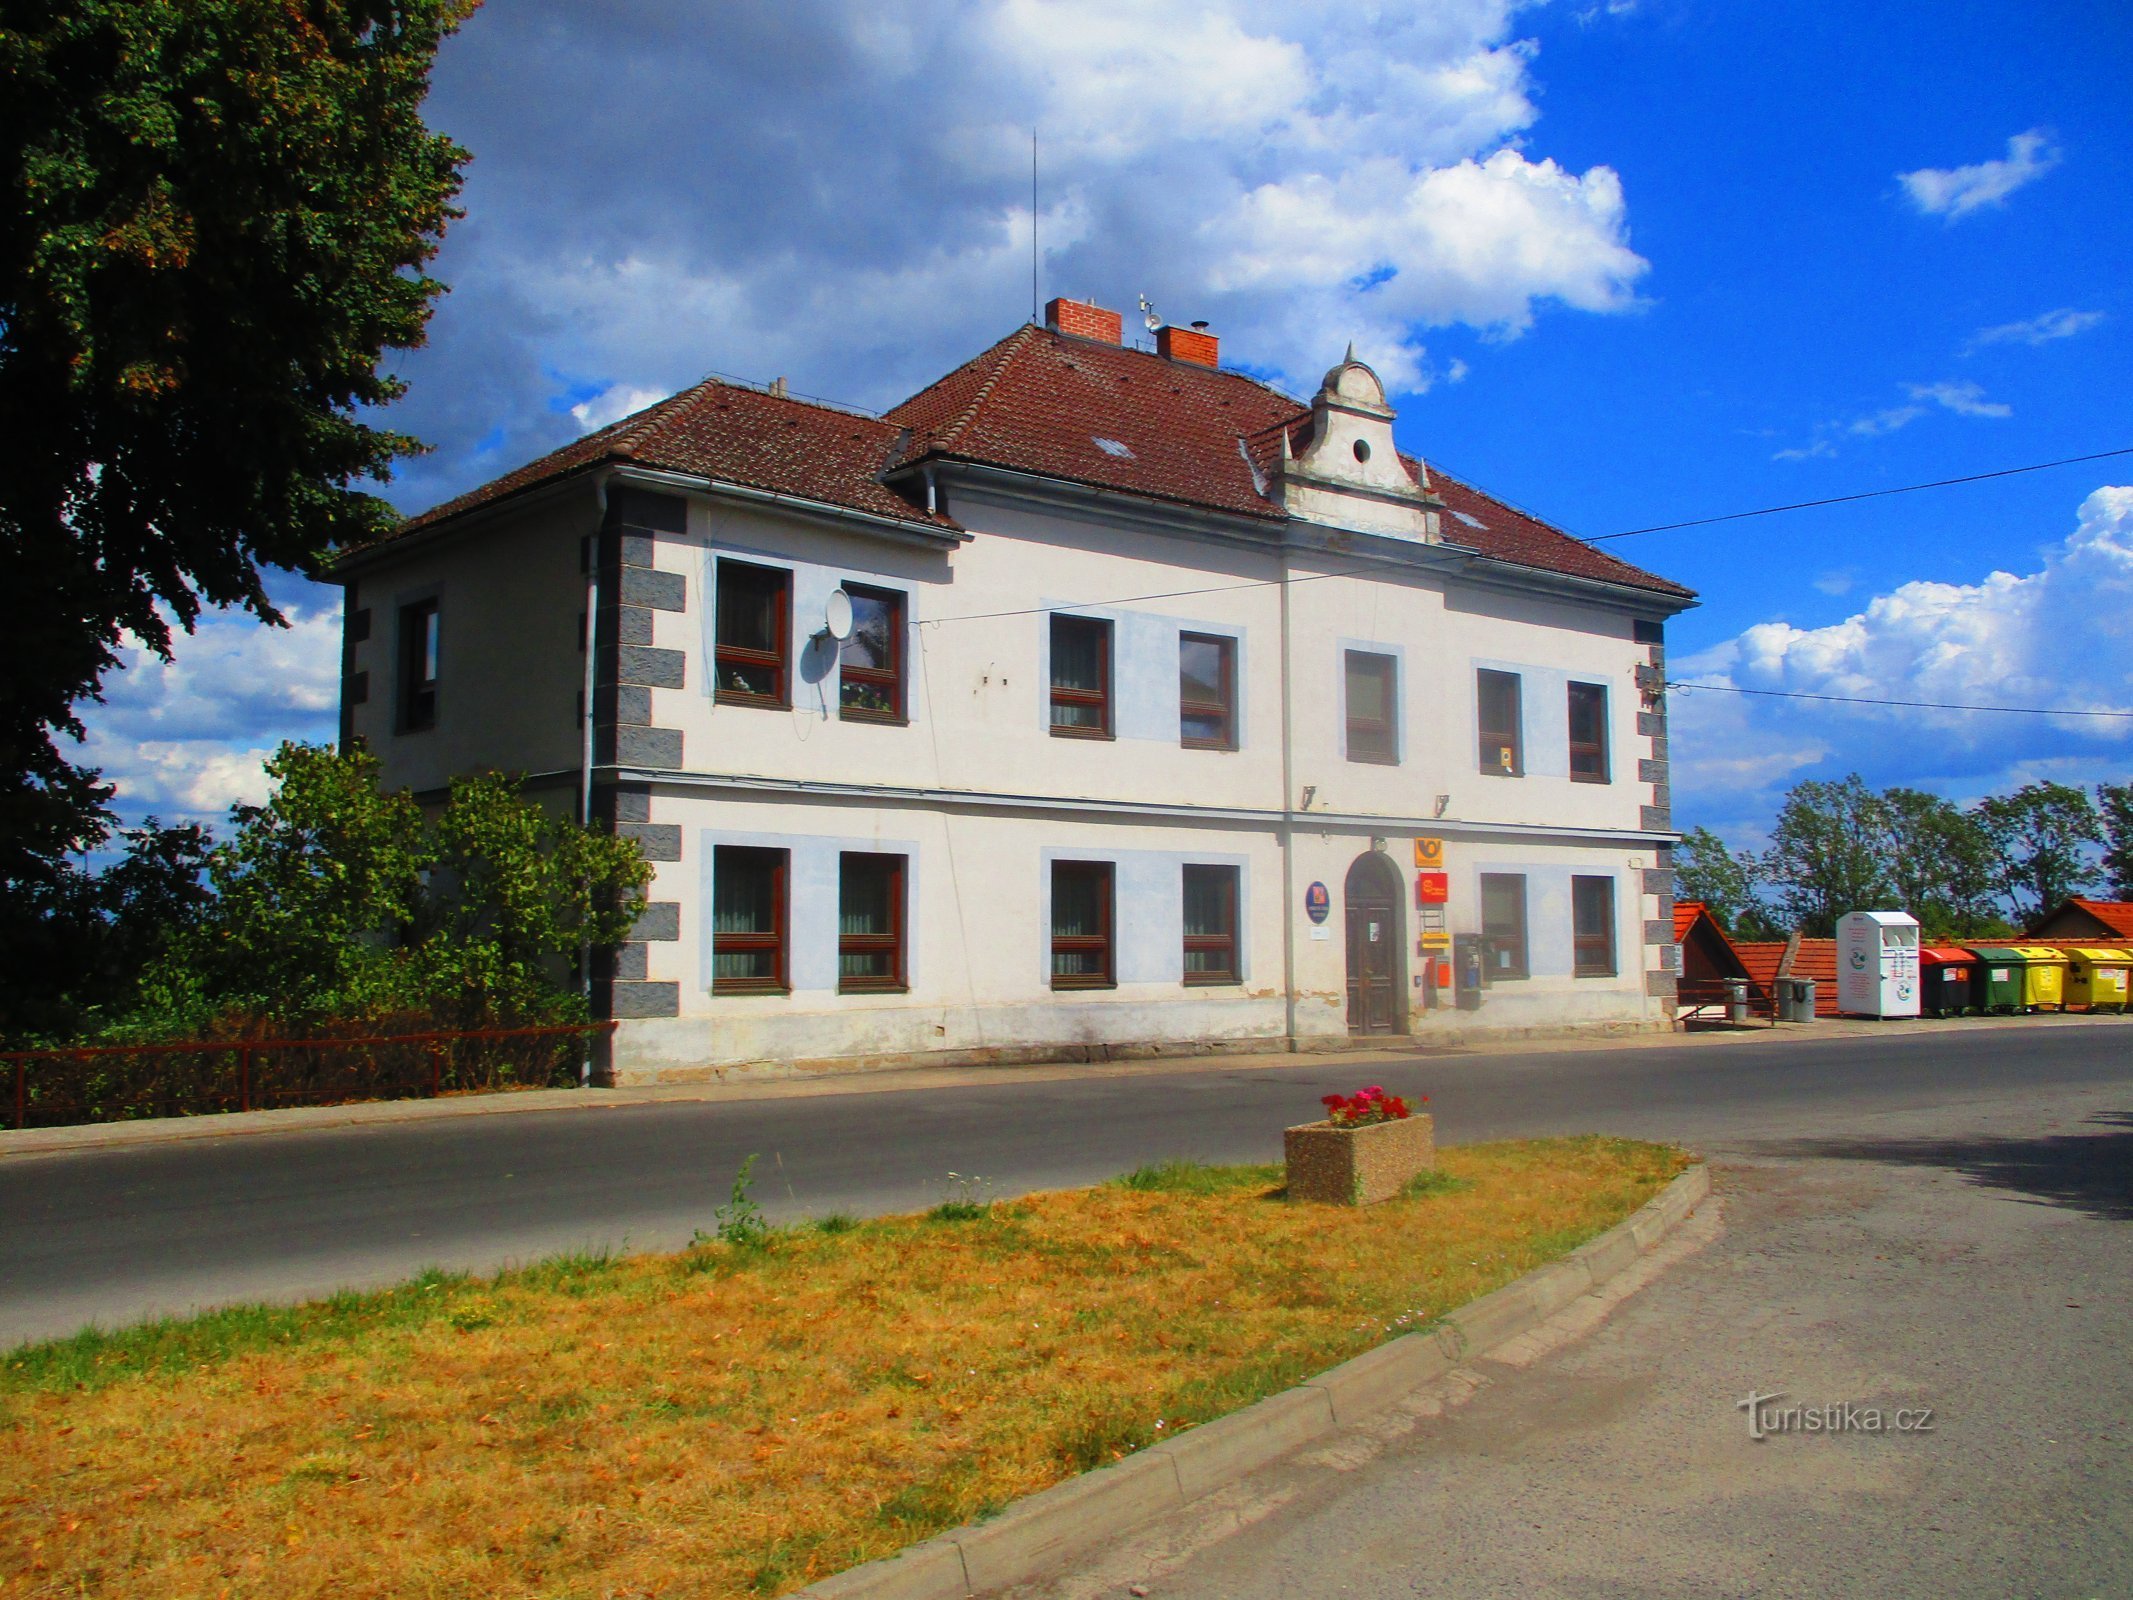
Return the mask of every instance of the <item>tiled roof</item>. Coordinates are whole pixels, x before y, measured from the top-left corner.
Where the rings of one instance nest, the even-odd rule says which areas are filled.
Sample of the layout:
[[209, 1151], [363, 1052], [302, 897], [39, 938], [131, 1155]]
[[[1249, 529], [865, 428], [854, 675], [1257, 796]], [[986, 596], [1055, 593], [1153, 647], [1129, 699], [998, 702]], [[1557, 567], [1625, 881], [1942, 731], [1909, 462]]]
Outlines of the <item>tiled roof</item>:
[[1674, 942], [1679, 943], [1686, 937], [1688, 931], [1705, 909], [1704, 903], [1695, 901], [1675, 901], [1673, 915], [1673, 932]]
[[[930, 456], [988, 464], [1249, 516], [1278, 519], [1283, 513], [1261, 490], [1278, 468], [1283, 431], [1299, 450], [1309, 433], [1310, 408], [1246, 376], [1027, 326], [886, 414], [913, 430], [903, 461]], [[1689, 598], [1693, 592], [1606, 554], [1430, 465], [1427, 480], [1446, 505], [1442, 536], [1489, 558]], [[1422, 463], [1402, 455], [1411, 473], [1423, 470]]]
[[1752, 979], [1768, 994], [1774, 994], [1777, 978], [1788, 945], [1787, 941], [1736, 941], [1732, 945]]
[[[1308, 429], [1309, 408], [1252, 377], [1027, 325], [877, 419], [713, 378], [403, 523], [398, 535], [432, 527], [464, 512], [606, 463], [624, 462], [798, 497], [949, 531], [959, 527], [883, 483], [884, 474], [931, 459], [975, 463], [1278, 523], [1285, 513], [1263, 492], [1287, 428], [1295, 439]], [[1616, 559], [1433, 467], [1429, 484], [1444, 499], [1443, 537], [1495, 561], [1620, 584], [1686, 600], [1691, 591]]]
[[1795, 978], [1816, 980], [1816, 1016], [1834, 1016], [1838, 1014], [1838, 948], [1836, 939], [1801, 937], [1788, 976]]
[[623, 462], [781, 493], [949, 531], [957, 526], [948, 518], [930, 514], [878, 480], [903, 436], [897, 424], [713, 378], [562, 447], [521, 468], [408, 521], [399, 532], [414, 532], [473, 508], [604, 463]]
[[1239, 442], [1299, 413], [1298, 402], [1241, 374], [1024, 326], [974, 360], [885, 413], [888, 420], [914, 430], [904, 460], [931, 456], [991, 465], [1254, 517], [1279, 519], [1282, 511], [1262, 495]]
[[1694, 592], [1632, 565], [1568, 535], [1432, 466], [1429, 470], [1432, 490], [1444, 501], [1443, 535], [1447, 541], [1471, 546], [1484, 555], [1501, 561], [1656, 591], [1686, 600]]

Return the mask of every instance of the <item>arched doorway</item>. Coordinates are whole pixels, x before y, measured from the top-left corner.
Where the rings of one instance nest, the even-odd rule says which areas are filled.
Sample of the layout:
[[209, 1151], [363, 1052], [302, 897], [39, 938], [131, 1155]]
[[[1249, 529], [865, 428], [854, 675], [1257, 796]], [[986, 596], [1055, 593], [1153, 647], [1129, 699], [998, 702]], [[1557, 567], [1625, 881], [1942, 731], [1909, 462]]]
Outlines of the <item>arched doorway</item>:
[[1344, 886], [1348, 1027], [1352, 1035], [1400, 1034], [1406, 1031], [1406, 974], [1404, 920], [1401, 903], [1402, 884], [1399, 873], [1381, 852], [1371, 850], [1358, 857], [1347, 873]]

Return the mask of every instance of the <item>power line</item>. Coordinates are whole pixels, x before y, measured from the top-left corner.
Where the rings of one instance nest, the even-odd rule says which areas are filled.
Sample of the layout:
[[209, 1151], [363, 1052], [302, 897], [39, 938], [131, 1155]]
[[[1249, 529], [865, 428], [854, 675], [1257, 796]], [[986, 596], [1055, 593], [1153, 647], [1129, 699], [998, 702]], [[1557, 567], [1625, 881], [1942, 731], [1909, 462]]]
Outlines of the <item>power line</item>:
[[[2133, 454], [2132, 446], [2058, 460], [1884, 489], [1761, 508], [1583, 538], [1578, 541], [1590, 545], [1652, 533], [1685, 529], [1989, 480]], [[947, 622], [1001, 619], [1088, 607], [1118, 607], [1152, 601], [1226, 593], [1347, 576], [1366, 576], [1364, 568], [1120, 597], [1112, 600], [1080, 601], [920, 620], [920, 626], [935, 626]], [[2133, 716], [2133, 712], [2081, 712], [2028, 708], [1926, 706], [1922, 703], [1865, 700], [1856, 703], [1922, 706], [1931, 709], [2009, 711], [2046, 715]], [[1742, 693], [1777, 694], [1783, 692], [1737, 690]], [[1553, 526], [1530, 511], [1525, 514], [1546, 525]], [[1795, 696], [1843, 700], [1847, 697]], [[1677, 685], [1681, 687], [1720, 687], [1711, 685]]]
[[1640, 528], [1586, 539], [1585, 543], [1592, 544], [1664, 531], [1672, 531], [1909, 493], [1927, 489], [1978, 482], [2133, 454], [2132, 446], [2068, 458], [1879, 490], [1855, 493]]
[[2062, 709], [2052, 708], [1924, 702], [1749, 688], [1735, 685], [1680, 681], [1668, 681], [1665, 688], [1689, 691], [1712, 691], [1754, 696], [1837, 703], [1934, 710], [2133, 720], [2133, 711], [2121, 710]]

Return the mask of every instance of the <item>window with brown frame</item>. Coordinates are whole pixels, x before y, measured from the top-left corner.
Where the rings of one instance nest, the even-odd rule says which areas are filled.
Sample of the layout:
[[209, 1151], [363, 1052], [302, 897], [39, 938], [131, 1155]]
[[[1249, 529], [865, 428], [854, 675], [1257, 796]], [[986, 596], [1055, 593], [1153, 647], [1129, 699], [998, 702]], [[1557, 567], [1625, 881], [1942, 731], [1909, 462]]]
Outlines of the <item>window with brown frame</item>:
[[1235, 639], [1187, 632], [1180, 635], [1180, 717], [1181, 745], [1189, 748], [1235, 750]]
[[1398, 759], [1396, 661], [1391, 655], [1349, 650], [1345, 656], [1347, 757], [1351, 761], [1396, 765]]
[[839, 920], [839, 989], [841, 993], [900, 992], [905, 989], [905, 856], [892, 854], [847, 852], [840, 855]]
[[1572, 876], [1574, 955], [1574, 976], [1615, 976], [1617, 971], [1614, 920], [1614, 883], [1612, 878], [1601, 876]]
[[847, 720], [899, 723], [906, 721], [904, 680], [905, 646], [905, 596], [896, 592], [845, 585], [853, 610], [853, 630], [840, 646], [840, 717]]
[[1113, 865], [1101, 862], [1055, 861], [1052, 866], [1051, 901], [1051, 984], [1054, 989], [1113, 988], [1114, 983]]
[[1604, 685], [1572, 682], [1568, 687], [1568, 716], [1570, 775], [1574, 781], [1605, 784], [1610, 781], [1607, 729], [1607, 691]]
[[781, 993], [787, 992], [787, 901], [788, 851], [777, 849], [717, 845], [713, 857], [713, 993], [718, 994]]
[[1482, 930], [1489, 981], [1529, 977], [1526, 918], [1526, 880], [1523, 874], [1482, 874], [1480, 880], [1482, 908]]
[[1517, 674], [1480, 668], [1477, 673], [1477, 695], [1479, 730], [1479, 770], [1485, 774], [1515, 776], [1522, 775], [1521, 708], [1521, 680]]
[[1099, 619], [1053, 615], [1050, 626], [1050, 731], [1057, 736], [1108, 738], [1112, 733], [1111, 688], [1111, 623]]
[[433, 729], [437, 722], [441, 640], [439, 606], [436, 599], [428, 599], [399, 608], [397, 730], [403, 734]]
[[1238, 869], [1233, 866], [1188, 864], [1183, 867], [1183, 983], [1189, 986], [1233, 984], [1239, 981], [1238, 950]]
[[790, 659], [790, 573], [722, 559], [716, 568], [715, 647], [716, 703], [784, 709], [789, 703]]

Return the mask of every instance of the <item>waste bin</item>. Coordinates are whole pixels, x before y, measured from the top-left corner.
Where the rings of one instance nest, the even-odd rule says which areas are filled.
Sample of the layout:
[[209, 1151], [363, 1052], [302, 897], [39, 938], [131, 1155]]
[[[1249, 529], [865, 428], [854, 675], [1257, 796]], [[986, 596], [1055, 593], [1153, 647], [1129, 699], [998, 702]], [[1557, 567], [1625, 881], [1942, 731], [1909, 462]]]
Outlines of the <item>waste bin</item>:
[[1776, 980], [1778, 1017], [1780, 1021], [1805, 1023], [1814, 1021], [1816, 988], [1815, 980], [1787, 977]]
[[1723, 980], [1727, 994], [1728, 1022], [1737, 1025], [1745, 1024], [1750, 1020], [1749, 997], [1749, 983], [1747, 979], [1728, 978]]
[[2011, 947], [2022, 956], [2025, 963], [2024, 1008], [2033, 1011], [2048, 1009], [2063, 1011], [2065, 1007], [2065, 985], [2068, 961], [2064, 952], [2048, 946], [2024, 945]]
[[2065, 949], [2068, 965], [2064, 999], [2067, 1005], [2083, 1005], [2090, 1011], [2127, 1011], [2129, 1003], [2129, 991], [2133, 991], [2133, 951], [2088, 947], [2074, 947]]
[[2024, 1009], [2027, 963], [2020, 951], [2012, 947], [1993, 945], [1968, 947], [1976, 962], [1971, 1003], [1982, 1012], [2014, 1013]]
[[1936, 1017], [1959, 1015], [1978, 1002], [1974, 997], [1979, 960], [1971, 951], [1958, 947], [1923, 947], [1920, 952], [1921, 975], [1920, 988], [1923, 1014]]

